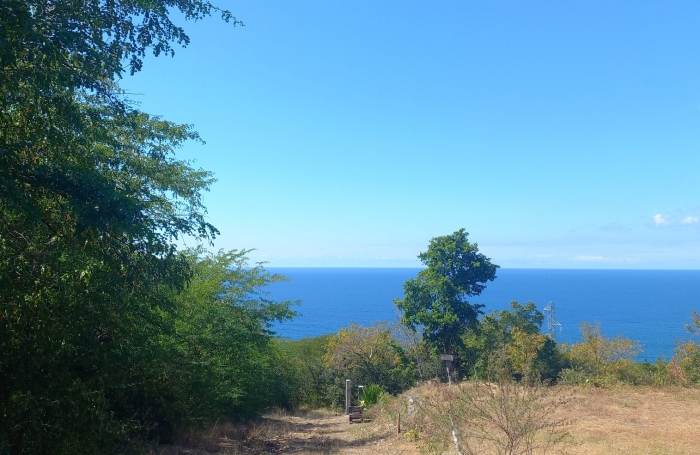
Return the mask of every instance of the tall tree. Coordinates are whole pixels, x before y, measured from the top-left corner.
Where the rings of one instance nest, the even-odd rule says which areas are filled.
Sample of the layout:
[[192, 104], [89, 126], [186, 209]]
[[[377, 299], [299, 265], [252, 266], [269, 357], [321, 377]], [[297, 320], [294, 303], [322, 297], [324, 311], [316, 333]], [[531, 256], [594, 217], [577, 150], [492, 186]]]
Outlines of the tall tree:
[[[479, 295], [485, 287], [487, 282], [495, 279], [498, 266], [491, 263], [490, 259], [479, 252], [477, 244], [468, 242], [468, 234], [463, 228], [452, 234], [431, 239], [428, 250], [417, 255], [426, 268], [419, 272], [417, 278], [407, 280], [404, 285], [404, 299], [395, 299], [395, 303], [402, 312], [402, 322], [411, 328], [422, 327], [424, 339], [434, 348], [440, 352], [448, 355], [455, 355], [457, 349], [462, 343], [461, 335], [463, 331], [476, 324], [481, 305], [470, 304], [466, 298]], [[448, 375], [451, 381], [453, 377], [452, 363], [448, 361]]]
[[[99, 453], [117, 450], [115, 444], [139, 428], [160, 423], [149, 418], [164, 401], [137, 395], [150, 389], [143, 386], [164, 359], [158, 356], [159, 337], [173, 331], [174, 292], [184, 288], [192, 274], [189, 260], [178, 252], [173, 241], [184, 234], [211, 240], [218, 232], [206, 220], [200, 194], [213, 182], [212, 175], [174, 157], [174, 152], [183, 142], [199, 138], [189, 125], [177, 125], [134, 109], [116, 84], [123, 73], [140, 71], [145, 51], [172, 54], [174, 45], [186, 45], [190, 39], [170, 18], [177, 10], [187, 19], [197, 20], [217, 10], [209, 2], [197, 0], [5, 0], [0, 3], [0, 410], [0, 453]], [[127, 409], [121, 405], [127, 396], [142, 405]], [[239, 23], [227, 12], [223, 12], [224, 19]]]
[[250, 265], [247, 260], [247, 250], [209, 253], [201, 247], [183, 252], [191, 267], [193, 275], [187, 288], [175, 296], [177, 311], [173, 316], [176, 330], [161, 339], [171, 360], [159, 369], [159, 387], [169, 392], [170, 422], [177, 424], [208, 424], [222, 417], [241, 418], [257, 415], [269, 405], [285, 405], [286, 381], [280, 377], [281, 359], [282, 354], [270, 330], [272, 322], [290, 320], [295, 314], [290, 308], [295, 302], [277, 302], [270, 299], [266, 287], [271, 283], [287, 280], [283, 276], [267, 272], [261, 264]]

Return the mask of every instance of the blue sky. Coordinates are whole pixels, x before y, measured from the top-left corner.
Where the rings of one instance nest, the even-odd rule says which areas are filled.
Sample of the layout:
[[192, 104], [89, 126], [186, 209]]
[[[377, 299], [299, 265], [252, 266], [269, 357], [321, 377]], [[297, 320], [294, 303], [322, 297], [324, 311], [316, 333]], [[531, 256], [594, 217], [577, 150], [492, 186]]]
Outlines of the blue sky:
[[485, 254], [502, 267], [700, 269], [700, 35], [698, 2], [523, 2], [303, 1], [220, 2], [247, 25], [236, 29], [213, 17], [198, 23], [183, 23], [192, 43], [173, 57], [147, 58], [142, 72], [121, 81], [145, 111], [177, 122], [193, 124], [207, 143], [186, 145], [177, 155], [215, 173], [218, 181], [204, 197], [211, 222], [221, 231], [214, 248], [256, 248], [250, 258], [269, 261], [268, 266], [351, 266], [384, 267], [418, 266], [416, 255], [426, 249], [429, 239], [464, 227]]

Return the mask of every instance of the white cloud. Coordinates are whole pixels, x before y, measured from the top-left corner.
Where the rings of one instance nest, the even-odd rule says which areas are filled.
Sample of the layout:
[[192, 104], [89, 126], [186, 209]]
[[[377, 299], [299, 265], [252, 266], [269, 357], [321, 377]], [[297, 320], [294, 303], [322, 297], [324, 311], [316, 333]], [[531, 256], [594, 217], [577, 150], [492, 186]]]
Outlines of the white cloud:
[[574, 260], [581, 261], [605, 261], [606, 259], [605, 257], [601, 256], [578, 256], [574, 258]]
[[686, 216], [682, 221], [683, 224], [694, 224], [699, 222], [700, 221], [700, 217], [694, 216]]
[[661, 214], [655, 214], [653, 218], [656, 225], [659, 225], [668, 224], [668, 217]]

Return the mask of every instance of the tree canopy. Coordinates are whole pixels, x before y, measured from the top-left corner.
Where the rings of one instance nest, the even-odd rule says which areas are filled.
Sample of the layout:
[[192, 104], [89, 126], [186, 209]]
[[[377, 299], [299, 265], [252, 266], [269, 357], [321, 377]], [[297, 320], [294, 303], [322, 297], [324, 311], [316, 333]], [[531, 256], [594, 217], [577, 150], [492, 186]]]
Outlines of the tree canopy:
[[495, 279], [498, 266], [491, 263], [490, 259], [479, 252], [477, 244], [468, 242], [468, 234], [463, 228], [452, 234], [431, 239], [428, 250], [418, 256], [426, 268], [420, 271], [415, 279], [408, 279], [404, 285], [404, 299], [395, 299], [395, 303], [402, 312], [402, 322], [411, 327], [422, 327], [424, 339], [441, 352], [451, 354], [461, 345], [461, 334], [467, 328], [476, 324], [481, 306], [469, 302], [466, 298], [479, 295], [485, 287], [487, 282]]
[[65, 0], [8, 0], [0, 3], [0, 372], [0, 453], [100, 453], [113, 450], [131, 433], [169, 426], [165, 416], [173, 415], [169, 391], [162, 388], [157, 366], [166, 362], [163, 340], [176, 334], [177, 294], [186, 288], [193, 275], [193, 260], [178, 251], [174, 240], [186, 235], [205, 241], [213, 239], [218, 232], [207, 220], [201, 196], [213, 182], [213, 175], [175, 157], [174, 151], [187, 141], [200, 139], [190, 125], [178, 125], [135, 109], [117, 83], [127, 70], [132, 74], [140, 70], [145, 53], [172, 54], [176, 45], [187, 45], [189, 37], [170, 19], [177, 13], [186, 20], [197, 20], [218, 11], [225, 20], [240, 24], [231, 14], [201, 0]]

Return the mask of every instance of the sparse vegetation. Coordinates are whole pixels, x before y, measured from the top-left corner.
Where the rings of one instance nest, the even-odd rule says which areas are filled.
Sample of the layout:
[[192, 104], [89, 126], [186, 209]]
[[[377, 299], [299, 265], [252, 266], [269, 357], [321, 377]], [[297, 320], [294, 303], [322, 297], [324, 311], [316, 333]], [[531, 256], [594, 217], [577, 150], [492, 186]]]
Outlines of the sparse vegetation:
[[462, 454], [469, 454], [492, 453], [502, 455], [529, 454], [543, 454], [558, 450], [567, 435], [569, 420], [554, 417], [555, 408], [566, 404], [569, 399], [563, 389], [537, 384], [527, 385], [510, 380], [498, 382], [465, 381], [452, 388], [443, 388], [440, 400], [435, 404], [428, 403], [426, 411], [441, 431], [429, 438], [425, 438], [427, 449], [432, 453], [442, 453], [452, 445], [458, 445]]

